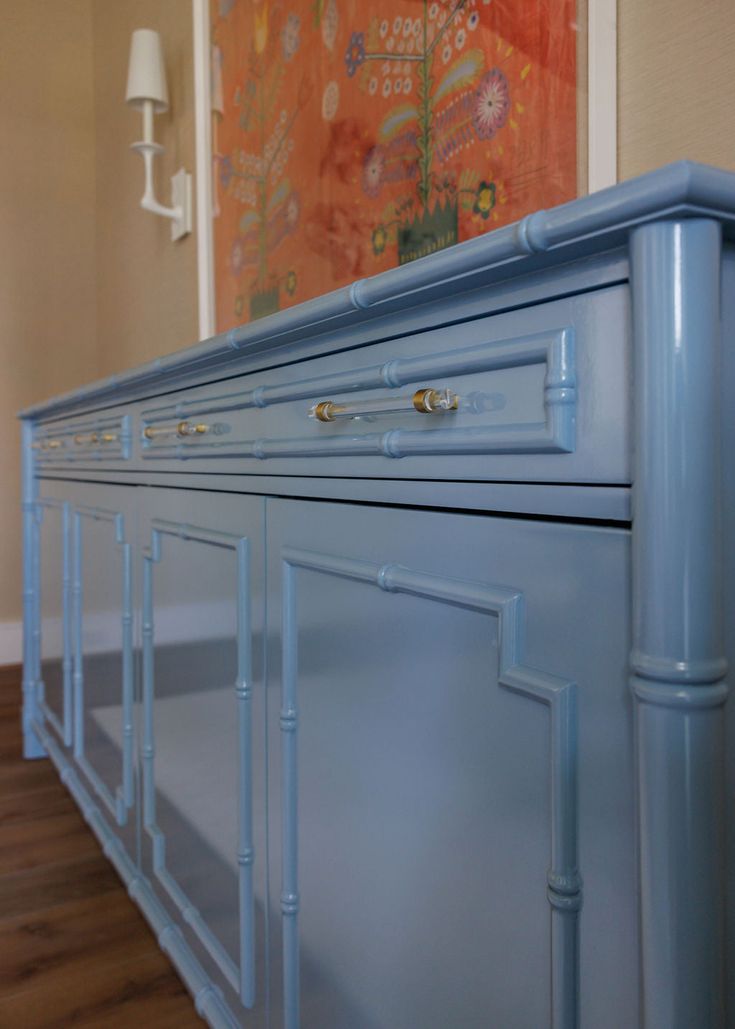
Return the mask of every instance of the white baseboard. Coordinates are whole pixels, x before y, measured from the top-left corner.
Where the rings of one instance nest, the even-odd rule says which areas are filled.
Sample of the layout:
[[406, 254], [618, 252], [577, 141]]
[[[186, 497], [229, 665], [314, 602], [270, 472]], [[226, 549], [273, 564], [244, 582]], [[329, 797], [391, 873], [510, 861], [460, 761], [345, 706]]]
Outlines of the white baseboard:
[[0, 666], [19, 664], [22, 660], [22, 621], [15, 622], [0, 622]]

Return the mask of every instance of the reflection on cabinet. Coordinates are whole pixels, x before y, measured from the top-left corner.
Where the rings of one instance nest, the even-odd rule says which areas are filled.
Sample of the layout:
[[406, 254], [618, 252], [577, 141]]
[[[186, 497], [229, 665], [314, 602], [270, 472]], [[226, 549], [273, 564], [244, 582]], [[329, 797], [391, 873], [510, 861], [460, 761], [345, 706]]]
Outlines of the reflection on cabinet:
[[725, 817], [735, 783], [733, 704], [725, 707], [727, 662], [735, 660], [735, 430], [730, 414], [735, 382], [735, 176], [683, 163], [472, 240], [24, 413], [24, 748], [29, 759], [49, 756], [189, 989], [198, 1012], [214, 1029], [694, 1029], [735, 1029], [735, 976], [724, 975], [735, 953], [735, 820]]
[[266, 996], [266, 820], [265, 701], [263, 688], [264, 602], [263, 560], [264, 538], [263, 501], [257, 498], [162, 489], [145, 491], [140, 508], [143, 569], [142, 624], [142, 709], [141, 754], [143, 800], [142, 869], [164, 906], [183, 924], [188, 943], [234, 1006], [264, 1013]]
[[[36, 520], [40, 527], [39, 650], [42, 676], [39, 688], [46, 717], [65, 747], [72, 747], [75, 767], [132, 855], [137, 851], [134, 718], [133, 549], [135, 538], [135, 508], [131, 491], [118, 486], [42, 481], [39, 492]], [[54, 546], [54, 532], [59, 532], [60, 545]], [[59, 579], [58, 557], [63, 568]]]
[[[499, 1026], [573, 1025], [577, 1001], [577, 929], [583, 882], [593, 895], [608, 887], [629, 900], [610, 913], [593, 904], [580, 921], [581, 938], [597, 941], [586, 972], [598, 989], [580, 988], [587, 1025], [631, 1025], [636, 1016], [634, 865], [621, 856], [632, 848], [631, 714], [621, 660], [627, 649], [626, 609], [628, 533], [623, 531], [424, 512], [417, 535], [415, 512], [312, 504], [268, 500], [269, 619], [283, 627], [268, 660], [270, 795], [271, 913], [281, 912], [282, 987], [272, 1000], [286, 1027], [307, 1026], [484, 1027], [490, 1009]], [[629, 839], [609, 830], [597, 807], [603, 801], [627, 813]], [[596, 727], [608, 720], [616, 757], [596, 754], [590, 744]], [[623, 982], [602, 986], [612, 956], [629, 948]], [[592, 803], [577, 778], [609, 780]], [[588, 600], [602, 580], [607, 588], [592, 608]], [[600, 652], [619, 657], [601, 668]]]

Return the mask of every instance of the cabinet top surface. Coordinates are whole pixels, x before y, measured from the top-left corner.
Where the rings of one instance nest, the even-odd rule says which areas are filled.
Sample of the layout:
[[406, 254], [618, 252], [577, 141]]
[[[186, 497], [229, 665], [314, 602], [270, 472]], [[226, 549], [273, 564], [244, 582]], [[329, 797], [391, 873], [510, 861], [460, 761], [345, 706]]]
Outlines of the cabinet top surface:
[[735, 239], [735, 174], [684, 160], [548, 210], [538, 210], [515, 223], [342, 288], [111, 377], [92, 383], [23, 410], [21, 418], [47, 417], [95, 404], [120, 402], [143, 389], [152, 393], [166, 382], [186, 374], [203, 373], [237, 374], [235, 364], [244, 354], [273, 346], [298, 345], [299, 339], [354, 326], [431, 302], [444, 304], [448, 318], [464, 293], [499, 281], [625, 246], [631, 228], [661, 219], [703, 216], [721, 221], [725, 238]]

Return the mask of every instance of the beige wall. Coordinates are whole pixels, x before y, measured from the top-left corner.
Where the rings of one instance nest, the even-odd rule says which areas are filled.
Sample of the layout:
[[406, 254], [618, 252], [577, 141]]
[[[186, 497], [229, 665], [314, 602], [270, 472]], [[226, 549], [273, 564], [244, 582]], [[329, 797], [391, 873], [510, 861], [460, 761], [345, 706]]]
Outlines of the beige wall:
[[197, 341], [196, 241], [194, 234], [172, 244], [169, 221], [144, 211], [138, 205], [143, 192], [143, 166], [141, 156], [130, 150], [130, 143], [142, 136], [141, 113], [124, 105], [130, 35], [136, 27], [159, 29], [164, 46], [171, 110], [154, 118], [156, 139], [166, 147], [166, 154], [156, 159], [158, 200], [170, 204], [170, 175], [182, 166], [194, 172], [194, 102], [191, 0], [92, 0], [94, 52], [94, 121], [96, 141], [96, 202], [97, 318], [99, 329], [99, 374], [108, 375]]
[[94, 175], [91, 11], [88, 0], [37, 0], [33, 2], [0, 0], [0, 137], [3, 143], [0, 164], [0, 441], [0, 568], [2, 572], [0, 622], [19, 619], [21, 610], [21, 523], [19, 507], [19, 428], [14, 414], [23, 406], [78, 384], [97, 375], [94, 256]]
[[735, 46], [735, 0], [618, 0], [618, 118], [618, 177], [624, 180], [679, 158], [689, 158], [735, 170], [735, 76], [733, 72], [733, 53]]

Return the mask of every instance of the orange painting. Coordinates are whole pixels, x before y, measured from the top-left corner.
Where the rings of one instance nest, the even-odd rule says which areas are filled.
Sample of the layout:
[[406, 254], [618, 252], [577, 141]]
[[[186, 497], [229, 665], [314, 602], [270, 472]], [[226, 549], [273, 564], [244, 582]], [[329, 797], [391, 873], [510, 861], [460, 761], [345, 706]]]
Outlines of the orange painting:
[[575, 0], [211, 0], [214, 193], [213, 199], [217, 332], [259, 317], [461, 241], [577, 195], [577, 77]]

